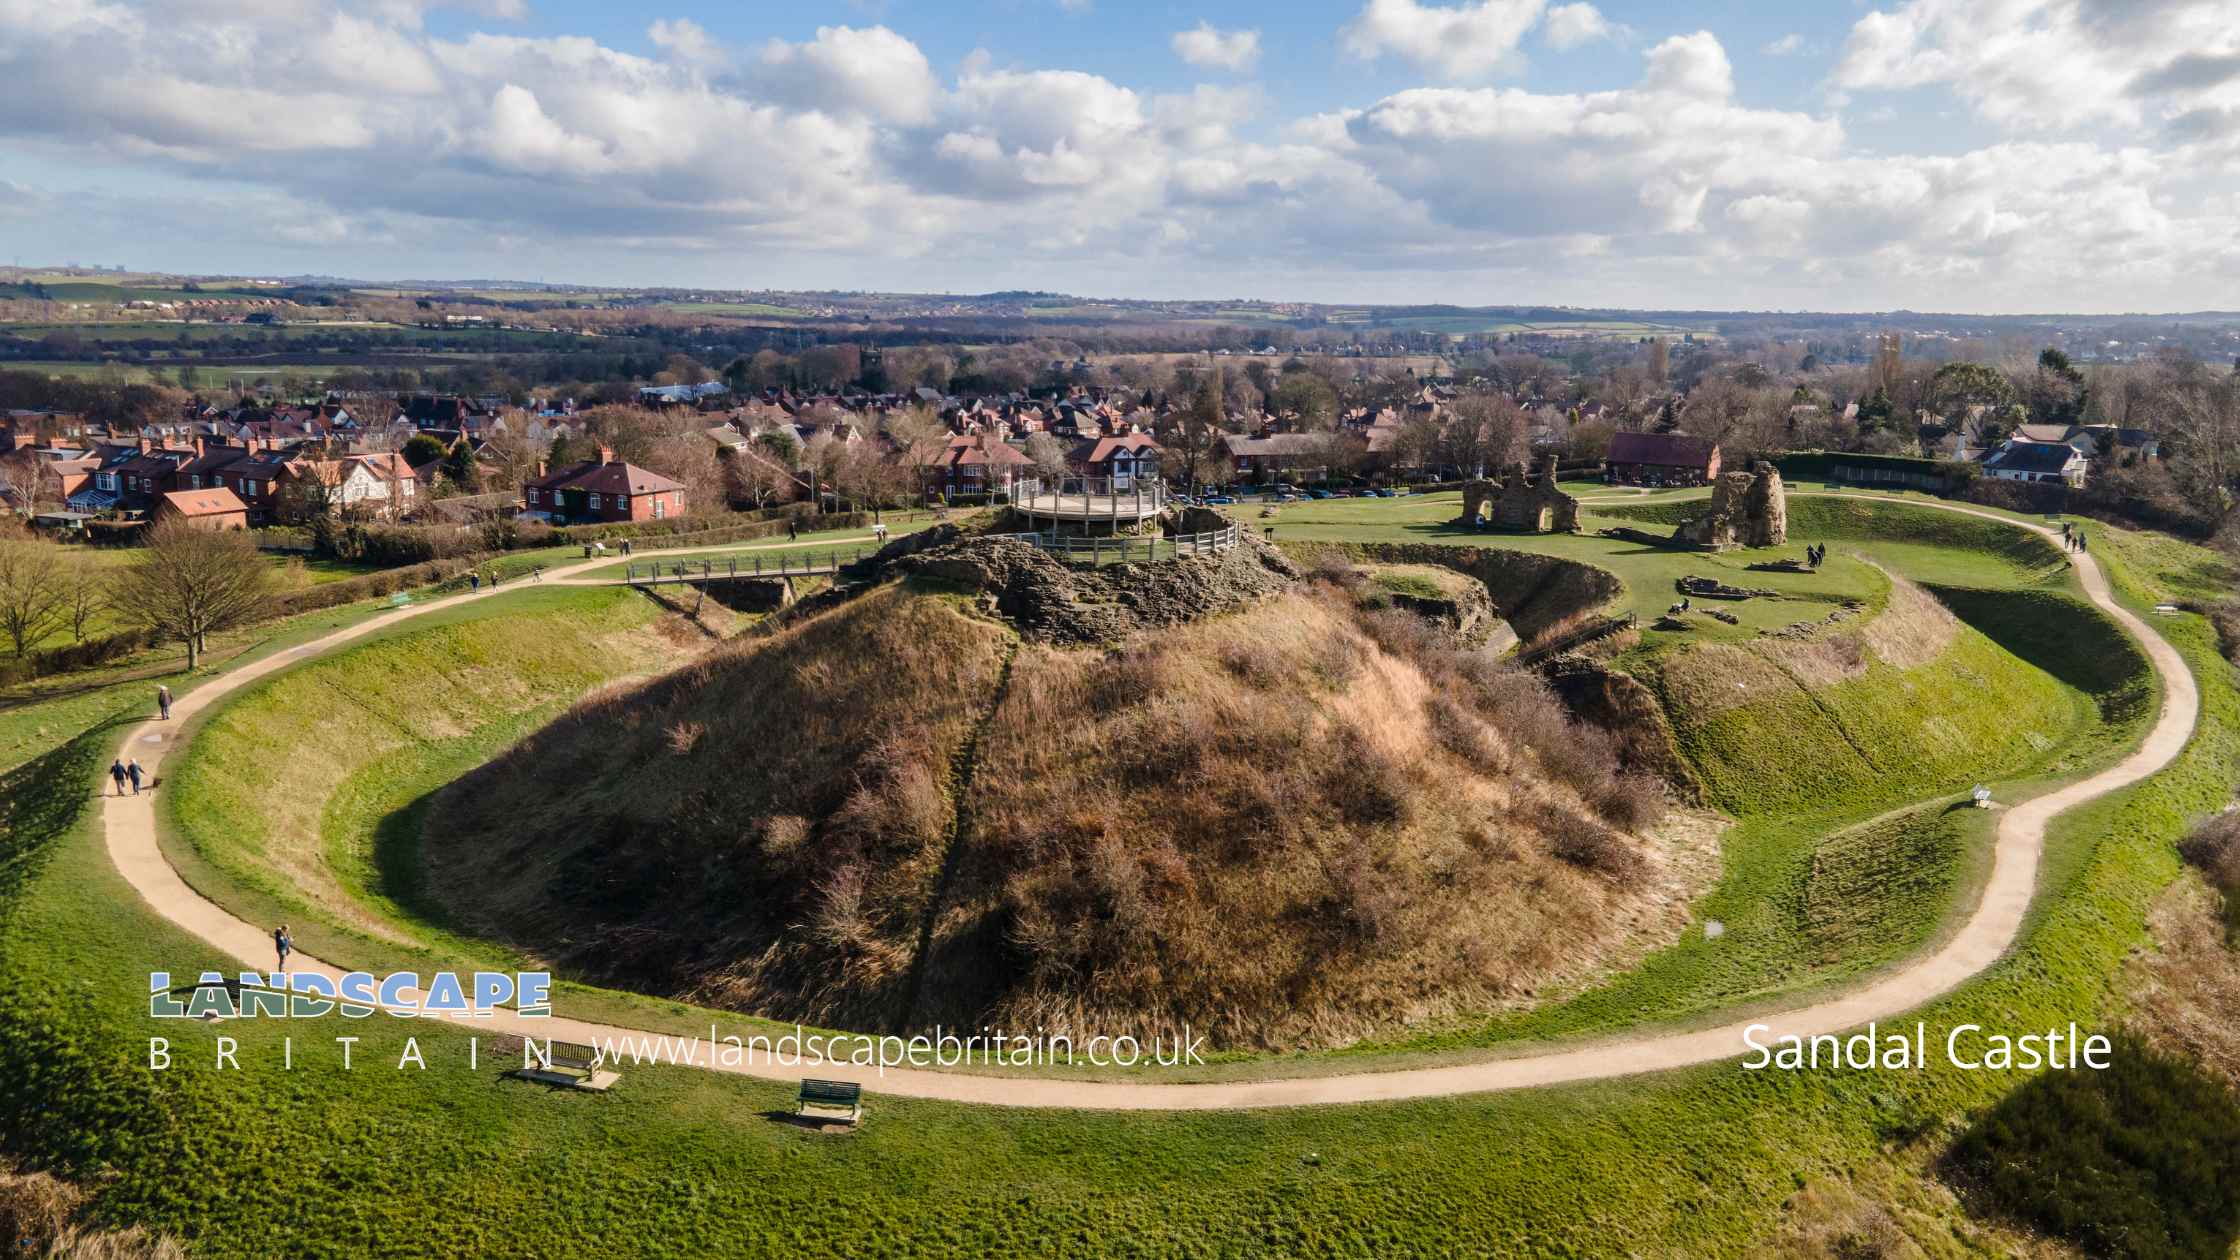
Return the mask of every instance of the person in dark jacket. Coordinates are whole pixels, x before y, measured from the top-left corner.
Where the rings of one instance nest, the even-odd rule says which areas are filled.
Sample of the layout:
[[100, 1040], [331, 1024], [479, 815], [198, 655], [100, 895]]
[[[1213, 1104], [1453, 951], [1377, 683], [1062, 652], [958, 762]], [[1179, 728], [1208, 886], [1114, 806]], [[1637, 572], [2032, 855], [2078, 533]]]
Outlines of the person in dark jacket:
[[125, 794], [125, 784], [127, 776], [127, 772], [121, 758], [114, 761], [110, 770], [110, 774], [115, 785], [115, 794], [121, 796]]

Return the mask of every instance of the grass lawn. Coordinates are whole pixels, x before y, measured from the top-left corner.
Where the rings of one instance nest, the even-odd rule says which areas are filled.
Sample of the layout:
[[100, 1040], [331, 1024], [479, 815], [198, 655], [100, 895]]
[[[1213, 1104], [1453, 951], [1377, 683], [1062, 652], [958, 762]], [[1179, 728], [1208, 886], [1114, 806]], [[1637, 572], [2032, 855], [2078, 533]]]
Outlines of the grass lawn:
[[[492, 1046], [468, 1069], [464, 1033], [379, 1019], [352, 1026], [355, 1068], [343, 1070], [330, 1023], [151, 1027], [143, 1003], [148, 969], [185, 973], [220, 962], [198, 942], [148, 914], [105, 859], [87, 789], [112, 737], [61, 731], [0, 785], [0, 1148], [86, 1182], [102, 1218], [177, 1232], [196, 1256], [714, 1254], [816, 1250], [855, 1255], [1400, 1255], [1785, 1255], [1774, 1239], [1800, 1189], [1897, 1184], [1893, 1213], [1943, 1253], [2014, 1251], [2018, 1240], [1971, 1221], [1917, 1173], [1967, 1118], [2027, 1078], [2015, 1072], [1743, 1072], [1731, 1064], [1592, 1085], [1404, 1104], [1199, 1115], [1011, 1112], [869, 1096], [869, 1123], [850, 1138], [819, 1138], [766, 1118], [790, 1107], [792, 1089], [675, 1069], [635, 1068], [612, 1095], [580, 1096], [504, 1081]], [[2013, 954], [1918, 1015], [1937, 1031], [1965, 1021], [2013, 1030], [2107, 1022], [2107, 980], [2144, 938], [2145, 907], [2178, 870], [2170, 843], [2192, 818], [2226, 801], [2240, 756], [2240, 695], [2201, 618], [2158, 620], [2203, 681], [2202, 728], [2171, 770], [2056, 821], [2041, 900]], [[1913, 931], [1965, 873], [1973, 815], [1899, 815], [1814, 847], [1802, 891], [1825, 951]], [[2136, 573], [2112, 564], [2127, 599], [2158, 598], [2161, 577]], [[241, 1071], [215, 1068], [210, 1045], [220, 1033], [239, 1039]], [[150, 1033], [172, 1037], [173, 1068], [146, 1069]], [[405, 1036], [417, 1036], [428, 1068], [396, 1070]], [[1912, 883], [1891, 879], [1892, 848], [1915, 856]], [[1949, 563], [1996, 572], [2028, 573], [2002, 558]], [[293, 1034], [295, 1070], [279, 1069], [280, 1037]], [[588, 594], [538, 591], [521, 598], [560, 601]]]

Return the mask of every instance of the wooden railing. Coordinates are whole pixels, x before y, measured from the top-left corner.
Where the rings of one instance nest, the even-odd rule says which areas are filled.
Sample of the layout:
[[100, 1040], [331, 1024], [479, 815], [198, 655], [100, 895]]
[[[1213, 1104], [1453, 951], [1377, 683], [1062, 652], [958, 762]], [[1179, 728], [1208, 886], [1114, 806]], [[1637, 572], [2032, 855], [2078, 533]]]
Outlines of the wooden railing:
[[1011, 507], [1023, 514], [1069, 520], [1141, 520], [1161, 513], [1171, 501], [1166, 483], [1154, 476], [1127, 478], [1068, 477], [1046, 479], [1033, 477], [1019, 479], [1012, 483], [1010, 494]]
[[695, 561], [686, 560], [633, 562], [626, 566], [625, 581], [633, 585], [745, 579], [771, 579], [835, 574], [845, 565], [855, 563], [874, 553], [861, 547], [852, 549], [831, 549], [824, 553], [718, 558]]
[[1085, 537], [1063, 536], [1050, 532], [1025, 533], [1003, 536], [1027, 542], [1069, 561], [1089, 563], [1095, 565], [1155, 561], [1216, 553], [1235, 546], [1239, 540], [1240, 526], [1232, 523], [1221, 529], [1185, 535], [1138, 537]]

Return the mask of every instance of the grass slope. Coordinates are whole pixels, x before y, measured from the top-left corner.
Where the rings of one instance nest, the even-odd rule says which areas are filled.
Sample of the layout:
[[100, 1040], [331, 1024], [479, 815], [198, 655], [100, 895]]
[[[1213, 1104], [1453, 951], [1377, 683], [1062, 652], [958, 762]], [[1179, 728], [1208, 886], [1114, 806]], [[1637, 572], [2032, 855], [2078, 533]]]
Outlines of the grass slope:
[[182, 759], [167, 776], [160, 796], [173, 859], [198, 889], [263, 921], [289, 921], [308, 950], [323, 951], [338, 930], [409, 945], [418, 939], [398, 909], [414, 892], [401, 871], [382, 871], [375, 822], [452, 777], [460, 758], [485, 757], [592, 688], [623, 675], [659, 669], [679, 657], [678, 640], [654, 633], [657, 610], [631, 591], [554, 589], [472, 606], [468, 615], [407, 631], [263, 680], [202, 721]]
[[[2016, 1072], [1742, 1074], [1729, 1065], [1599, 1085], [1413, 1104], [1202, 1116], [1010, 1113], [873, 1097], [868, 1127], [842, 1142], [815, 1138], [760, 1120], [792, 1091], [673, 1070], [639, 1069], [603, 1098], [548, 1094], [464, 1069], [458, 1033], [366, 1023], [355, 1072], [302, 1050], [337, 1029], [299, 1030], [297, 1072], [278, 1072], [277, 1026], [236, 1024], [247, 1072], [214, 1070], [208, 1029], [181, 1029], [171, 1072], [145, 1070], [144, 971], [216, 963], [200, 945], [145, 912], [102, 855], [84, 788], [112, 738], [97, 731], [0, 782], [0, 1146], [94, 1184], [100, 1216], [179, 1231], [198, 1256], [575, 1255], [591, 1249], [650, 1256], [813, 1249], [860, 1255], [980, 1255], [1021, 1248], [1048, 1255], [1747, 1255], [1821, 1201], [1893, 1193], [1888, 1220], [1930, 1256], [2001, 1253], [2015, 1248], [1913, 1180], [1959, 1126], [2027, 1078]], [[2044, 897], [2016, 950], [1987, 974], [1920, 1013], [1934, 1031], [1964, 1021], [2017, 1030], [2104, 1019], [2107, 980], [2143, 940], [2146, 907], [2178, 869], [2171, 845], [2193, 816], [2224, 803], [2240, 758], [2240, 696], [2205, 624], [2186, 616], [2158, 622], [2203, 681], [2203, 725], [2172, 770], [2057, 821]], [[391, 1071], [406, 1032], [421, 1032], [431, 1069]], [[2118, 569], [2119, 586], [2135, 601], [2161, 592]]]

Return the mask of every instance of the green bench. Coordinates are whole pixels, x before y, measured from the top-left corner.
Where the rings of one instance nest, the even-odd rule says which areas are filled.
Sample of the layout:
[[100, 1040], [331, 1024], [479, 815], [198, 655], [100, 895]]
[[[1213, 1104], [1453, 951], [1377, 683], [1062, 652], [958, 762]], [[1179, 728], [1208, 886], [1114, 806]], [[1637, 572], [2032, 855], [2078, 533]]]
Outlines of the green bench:
[[801, 1082], [797, 1104], [797, 1115], [810, 1116], [838, 1115], [851, 1125], [859, 1124], [861, 1115], [861, 1084], [856, 1082], [810, 1079], [805, 1079]]

